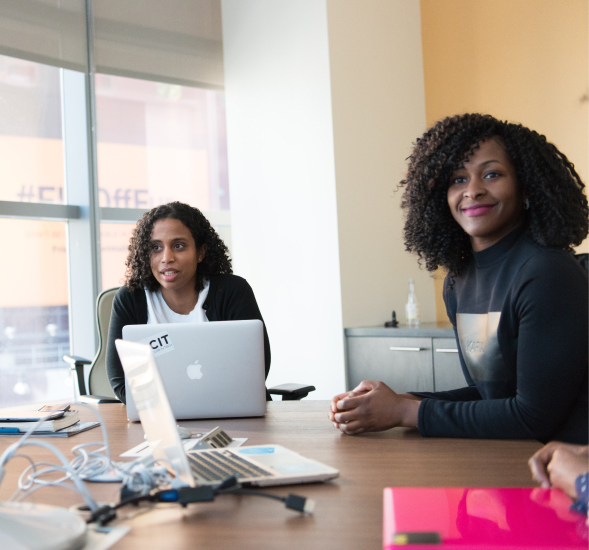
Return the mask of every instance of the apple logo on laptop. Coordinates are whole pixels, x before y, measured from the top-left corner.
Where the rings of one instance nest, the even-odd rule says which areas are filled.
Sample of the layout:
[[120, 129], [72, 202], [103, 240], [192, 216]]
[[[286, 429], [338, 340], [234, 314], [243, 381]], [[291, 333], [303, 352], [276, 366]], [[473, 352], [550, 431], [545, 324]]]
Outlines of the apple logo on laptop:
[[198, 363], [200, 362], [197, 360], [192, 364], [190, 364], [187, 368], [187, 374], [189, 378], [193, 380], [196, 379], [201, 379], [203, 376], [203, 372], [202, 374], [201, 369], [202, 365]]

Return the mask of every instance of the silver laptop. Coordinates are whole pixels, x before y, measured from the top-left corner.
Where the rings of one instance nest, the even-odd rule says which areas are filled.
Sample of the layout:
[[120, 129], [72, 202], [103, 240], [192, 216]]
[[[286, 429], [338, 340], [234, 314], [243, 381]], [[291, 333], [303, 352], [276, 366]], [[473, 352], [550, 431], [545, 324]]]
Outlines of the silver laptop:
[[168, 460], [179, 480], [188, 486], [205, 485], [214, 485], [231, 476], [236, 477], [241, 484], [264, 486], [323, 481], [338, 477], [338, 470], [302, 456], [279, 445], [262, 445], [186, 452], [181, 443], [174, 416], [155, 362], [154, 355], [150, 346], [121, 340], [115, 342], [128, 383], [127, 387], [135, 402], [139, 416], [154, 458]]
[[[260, 320], [244, 320], [203, 323], [132, 325], [123, 326], [123, 339], [146, 344], [151, 348], [175, 419], [192, 419], [264, 416], [266, 411], [265, 376], [263, 325]], [[126, 380], [127, 415], [129, 420], [138, 421], [139, 417], [132, 393]]]

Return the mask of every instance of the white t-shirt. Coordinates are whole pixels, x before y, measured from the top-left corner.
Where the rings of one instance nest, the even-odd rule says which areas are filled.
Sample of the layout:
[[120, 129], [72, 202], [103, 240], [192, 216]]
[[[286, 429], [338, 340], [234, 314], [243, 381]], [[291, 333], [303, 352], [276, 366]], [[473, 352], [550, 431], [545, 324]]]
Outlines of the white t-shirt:
[[210, 281], [204, 281], [204, 289], [200, 292], [197, 303], [192, 311], [186, 315], [177, 313], [170, 309], [163, 297], [160, 289], [156, 292], [152, 292], [145, 289], [147, 302], [148, 316], [147, 324], [180, 323], [194, 323], [209, 322], [205, 312], [202, 307], [208, 294]]

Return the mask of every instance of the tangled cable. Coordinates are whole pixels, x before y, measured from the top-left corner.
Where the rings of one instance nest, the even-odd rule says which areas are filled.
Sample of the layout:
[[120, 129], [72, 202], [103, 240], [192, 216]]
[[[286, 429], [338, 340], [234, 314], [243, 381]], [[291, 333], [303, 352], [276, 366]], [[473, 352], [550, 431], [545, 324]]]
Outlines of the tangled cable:
[[[51, 486], [63, 487], [78, 492], [83, 498], [90, 512], [90, 517], [87, 521], [104, 525], [116, 518], [116, 510], [123, 506], [143, 501], [160, 502], [177, 502], [183, 506], [191, 503], [211, 501], [217, 496], [223, 494], [237, 494], [259, 496], [275, 499], [283, 502], [287, 508], [308, 514], [313, 512], [314, 502], [304, 497], [291, 494], [283, 497], [243, 488], [234, 477], [229, 477], [216, 486], [206, 485], [191, 487], [184, 486], [181, 480], [170, 475], [169, 470], [173, 470], [171, 463], [164, 459], [155, 459], [150, 455], [129, 463], [115, 462], [111, 460], [107, 434], [103, 419], [96, 409], [79, 404], [92, 410], [99, 420], [103, 435], [103, 441], [80, 444], [72, 448], [74, 458], [69, 462], [60, 450], [53, 445], [42, 440], [28, 440], [38, 425], [50, 418], [46, 416], [33, 423], [27, 432], [15, 443], [8, 447], [0, 457], [0, 485], [6, 472], [4, 465], [11, 459], [18, 457], [26, 459], [29, 463], [18, 479], [18, 488], [8, 501], [21, 501], [40, 488]], [[123, 482], [120, 503], [113, 505], [98, 505], [83, 482], [113, 471], [120, 474]], [[35, 462], [30, 456], [17, 452], [23, 446], [34, 446], [46, 448], [56, 455], [61, 464], [53, 464], [49, 462]], [[49, 474], [61, 473], [56, 479], [48, 479]]]
[[[107, 473], [114, 472], [120, 475], [124, 486], [134, 494], [144, 495], [155, 489], [173, 484], [172, 478], [165, 466], [166, 460], [154, 460], [151, 455], [142, 459], [131, 462], [115, 462], [111, 460], [110, 449], [105, 425], [102, 417], [96, 409], [82, 403], [78, 404], [92, 411], [100, 423], [103, 437], [102, 441], [84, 443], [72, 447], [73, 458], [69, 463], [61, 452], [51, 444], [41, 440], [30, 440], [29, 438], [40, 424], [49, 419], [49, 415], [33, 423], [27, 432], [15, 443], [7, 448], [0, 458], [0, 484], [5, 471], [3, 466], [10, 460], [17, 457], [27, 459], [29, 464], [18, 478], [18, 488], [8, 501], [21, 501], [40, 488], [51, 486], [63, 487], [80, 493], [90, 510], [95, 511], [98, 507], [82, 480], [89, 480]], [[26, 454], [17, 451], [26, 446], [40, 446], [50, 450], [59, 458], [61, 465], [48, 462], [36, 462]], [[56, 472], [63, 474], [53, 478]]]
[[[38, 424], [46, 420], [46, 417], [34, 423], [19, 441], [8, 447], [0, 458], [0, 484], [5, 474], [4, 466], [8, 461], [16, 456], [27, 459], [30, 463], [18, 480], [19, 487], [15, 493], [10, 497], [9, 501], [20, 501], [42, 487], [54, 485], [77, 491], [84, 499], [90, 510], [95, 511], [99, 507], [79, 476], [73, 469], [61, 451], [54, 446], [42, 440], [28, 441], [28, 437], [32, 434]], [[35, 463], [29, 456], [17, 452], [17, 450], [25, 445], [45, 448], [53, 452], [60, 461], [61, 465], [44, 462]], [[49, 480], [42, 477], [54, 472], [60, 472], [64, 475], [56, 479]], [[40, 470], [39, 466], [46, 466]]]

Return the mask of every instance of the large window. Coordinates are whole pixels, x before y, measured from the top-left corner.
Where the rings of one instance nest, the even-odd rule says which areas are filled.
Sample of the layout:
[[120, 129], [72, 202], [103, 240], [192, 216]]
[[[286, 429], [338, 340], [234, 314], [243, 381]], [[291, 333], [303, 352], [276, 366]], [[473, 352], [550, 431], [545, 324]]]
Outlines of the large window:
[[92, 359], [96, 351], [95, 300], [100, 291], [123, 283], [129, 238], [136, 221], [148, 208], [176, 199], [200, 208], [230, 246], [230, 226], [226, 147], [220, 0], [125, 0], [123, 10], [120, 2], [84, 0], [51, 3], [46, 0], [20, 0], [16, 2], [0, 2], [0, 229], [9, 258], [19, 258], [14, 267], [9, 260], [0, 280], [0, 406], [55, 399], [69, 399], [74, 391], [63, 354], [72, 354]]
[[195, 206], [204, 211], [229, 209], [223, 93], [219, 91], [99, 74], [95, 76], [98, 176], [100, 207], [149, 208], [175, 199]]
[[[97, 136], [97, 163], [99, 202], [101, 208], [147, 209], [161, 204], [177, 200], [193, 205], [205, 213], [223, 236], [230, 241], [228, 218], [229, 202], [226, 149], [224, 97], [221, 91], [101, 74], [96, 74], [95, 79]], [[102, 222], [101, 232], [102, 289], [121, 285], [124, 276], [125, 262], [132, 225]]]
[[64, 354], [69, 354], [68, 306], [65, 223], [28, 220], [0, 219], [0, 234], [11, 237], [4, 240], [5, 268], [0, 273], [0, 285], [4, 290], [0, 295], [0, 402], [4, 407], [34, 401], [66, 398], [71, 399], [72, 389], [70, 373], [62, 358]]
[[[71, 378], [62, 358], [70, 349], [68, 318], [68, 297], [65, 222], [58, 222], [0, 218], [0, 234], [4, 236], [5, 268], [0, 274], [0, 357], [0, 401], [5, 407], [34, 400], [70, 398], [72, 394]], [[0, 200], [30, 203], [64, 203], [64, 182], [60, 68], [0, 55], [0, 182]]]
[[58, 68], [2, 55], [0, 55], [0, 182], [0, 200], [48, 203], [60, 203], [64, 202], [60, 72]]
[[125, 263], [128, 252], [128, 247], [134, 224], [124, 223], [100, 223], [102, 282], [102, 289], [104, 290], [120, 286], [124, 283], [125, 269]]

